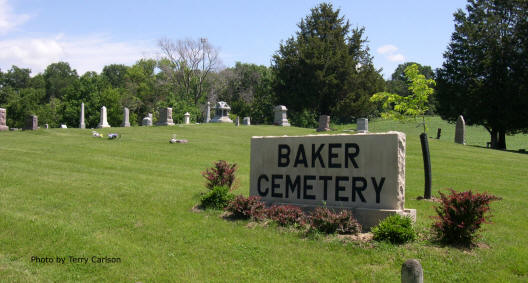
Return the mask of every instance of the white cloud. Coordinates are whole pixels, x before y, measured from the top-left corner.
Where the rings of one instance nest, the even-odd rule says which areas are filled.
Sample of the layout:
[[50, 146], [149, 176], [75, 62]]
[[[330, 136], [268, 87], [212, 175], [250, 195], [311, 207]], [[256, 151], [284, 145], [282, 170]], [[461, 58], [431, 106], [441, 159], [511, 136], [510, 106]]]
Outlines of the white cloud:
[[30, 16], [26, 14], [15, 14], [12, 8], [9, 4], [7, 0], [0, 0], [0, 34], [5, 34], [9, 32], [18, 26], [29, 20]]
[[384, 54], [390, 54], [395, 52], [399, 49], [396, 46], [392, 45], [386, 45], [379, 47], [377, 50], [378, 53], [383, 55]]
[[399, 53], [397, 53], [398, 49], [396, 46], [389, 44], [388, 45], [384, 45], [378, 48], [377, 51], [380, 55], [383, 55], [383, 57], [391, 62], [401, 62], [405, 61], [405, 58], [403, 54]]
[[111, 40], [108, 36], [100, 35], [91, 35], [83, 37], [68, 37], [62, 34], [50, 37], [32, 38], [18, 38], [6, 40], [0, 40], [0, 67], [5, 70], [10, 68], [12, 64], [22, 68], [30, 68], [33, 74], [41, 72], [50, 64], [60, 61], [68, 62], [72, 68], [77, 70], [78, 74], [81, 75], [87, 71], [93, 71], [100, 72], [105, 65], [114, 64], [122, 64], [131, 65], [141, 58], [146, 58], [154, 57], [155, 51], [155, 46], [152, 42], [152, 46], [144, 42], [120, 42]]

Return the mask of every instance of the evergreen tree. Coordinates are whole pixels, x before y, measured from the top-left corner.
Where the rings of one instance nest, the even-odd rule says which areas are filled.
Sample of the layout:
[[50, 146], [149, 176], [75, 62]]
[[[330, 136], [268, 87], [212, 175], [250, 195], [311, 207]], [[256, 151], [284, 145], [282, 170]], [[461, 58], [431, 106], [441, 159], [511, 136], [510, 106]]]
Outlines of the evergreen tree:
[[505, 135], [528, 131], [528, 59], [528, 1], [520, 0], [506, 0], [502, 1], [486, 0], [469, 0], [467, 7], [467, 14], [460, 9], [454, 14], [455, 20], [455, 30], [452, 36], [448, 49], [444, 54], [445, 60], [442, 67], [437, 70], [437, 110], [444, 120], [455, 121], [459, 115], [463, 115], [466, 123], [470, 125], [475, 124], [484, 126], [490, 132], [492, 148], [506, 149], [506, 142]]
[[[339, 9], [334, 10], [331, 4], [323, 3], [315, 8], [311, 9], [311, 13], [298, 24], [299, 30], [295, 37], [291, 37], [281, 44], [279, 49], [273, 57], [273, 63], [272, 68], [276, 78], [274, 88], [277, 95], [278, 103], [286, 105], [293, 113], [303, 113], [316, 117], [321, 114], [337, 115], [339, 119], [346, 120], [358, 115], [367, 115], [374, 109], [368, 99], [370, 95], [383, 89], [384, 82], [378, 70], [373, 69], [371, 57], [366, 46], [366, 41], [363, 37], [364, 29], [360, 28], [351, 29], [349, 22], [342, 17]], [[371, 109], [364, 113], [360, 113], [360, 109]]]

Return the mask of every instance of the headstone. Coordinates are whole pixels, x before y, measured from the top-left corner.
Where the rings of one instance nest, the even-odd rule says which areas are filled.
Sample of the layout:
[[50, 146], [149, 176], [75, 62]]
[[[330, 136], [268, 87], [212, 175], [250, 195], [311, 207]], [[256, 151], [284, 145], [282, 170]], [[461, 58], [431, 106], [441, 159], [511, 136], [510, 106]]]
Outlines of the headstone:
[[49, 129], [49, 124], [45, 124], [45, 129]]
[[215, 112], [215, 117], [209, 122], [218, 123], [233, 123], [233, 122], [229, 117], [229, 112], [231, 109], [229, 105], [225, 102], [224, 101], [220, 101], [216, 103]]
[[152, 117], [152, 113], [148, 113], [148, 116], [143, 118], [142, 121], [142, 126], [152, 126], [153, 124]]
[[356, 122], [357, 122], [357, 132], [363, 133], [367, 133], [368, 131], [368, 119], [366, 118], [358, 118]]
[[210, 123], [211, 120], [210, 115], [210, 103], [208, 100], [207, 104], [206, 117], [206, 123]]
[[168, 108], [161, 108], [159, 111], [159, 117], [157, 125], [160, 126], [171, 126], [175, 125], [172, 118], [172, 108], [166, 107]]
[[38, 117], [35, 115], [31, 115], [26, 118], [26, 123], [24, 129], [25, 130], [37, 130], [38, 128]]
[[423, 270], [421, 265], [419, 261], [415, 259], [410, 259], [408, 260], [402, 264], [401, 273], [401, 282], [404, 283], [423, 283]]
[[274, 125], [283, 126], [290, 126], [290, 123], [288, 122], [287, 115], [287, 110], [286, 106], [282, 105], [279, 105], [274, 108]]
[[237, 127], [240, 126], [240, 120], [238, 116], [237, 116], [235, 124]]
[[465, 145], [465, 123], [464, 119], [462, 115], [460, 115], [457, 120], [456, 124], [455, 133], [455, 143], [461, 144]]
[[6, 109], [2, 108], [0, 108], [0, 131], [8, 131], [10, 127], [6, 126]]
[[67, 127], [67, 125], [65, 124], [61, 124], [60, 128], [66, 129]]
[[329, 125], [330, 121], [330, 116], [328, 115], [321, 115], [319, 119], [319, 126], [316, 131], [318, 132], [325, 131], [330, 131]]
[[190, 113], [186, 112], [184, 115], [184, 123], [186, 124], [190, 124]]
[[250, 126], [251, 125], [250, 121], [250, 117], [244, 117], [242, 123], [242, 125]]
[[406, 135], [400, 132], [386, 132], [388, 133], [362, 134], [320, 135], [280, 137], [251, 137], [250, 196], [259, 196], [268, 204], [290, 204], [308, 208], [324, 206], [334, 209], [350, 209], [360, 224], [367, 230], [376, 225], [387, 216], [394, 214], [405, 215], [415, 219], [417, 210], [404, 208], [405, 202], [405, 163]]
[[126, 107], [124, 107], [123, 110], [123, 124], [122, 122], [121, 127], [130, 127], [129, 116], [129, 109]]
[[84, 103], [81, 103], [81, 108], [80, 119], [79, 128], [84, 129], [85, 129], [85, 114]]
[[437, 130], [437, 134], [436, 139], [440, 139], [441, 135], [441, 128], [438, 128]]
[[100, 116], [100, 122], [97, 127], [98, 128], [107, 128], [112, 127], [108, 124], [107, 119], [107, 110], [105, 106], [103, 106], [101, 107]]

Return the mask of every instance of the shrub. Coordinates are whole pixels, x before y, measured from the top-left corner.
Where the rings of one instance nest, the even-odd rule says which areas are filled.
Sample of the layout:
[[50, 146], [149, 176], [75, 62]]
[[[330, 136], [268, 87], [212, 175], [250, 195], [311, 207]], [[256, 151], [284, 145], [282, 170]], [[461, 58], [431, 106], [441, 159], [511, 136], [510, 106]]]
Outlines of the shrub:
[[372, 228], [372, 232], [374, 236], [374, 240], [379, 241], [387, 241], [393, 244], [402, 244], [409, 241], [413, 241], [416, 237], [416, 233], [412, 225], [412, 221], [410, 217], [405, 217], [398, 214], [395, 214], [388, 217], [383, 220], [376, 226]]
[[314, 229], [321, 232], [329, 234], [335, 233], [342, 234], [357, 234], [361, 232], [361, 226], [353, 216], [351, 210], [342, 210], [338, 213], [332, 211], [325, 207], [319, 207], [314, 210], [310, 217], [310, 229]]
[[216, 186], [211, 190], [201, 196], [201, 205], [205, 208], [222, 209], [226, 207], [229, 203], [231, 201], [234, 199], [234, 195], [229, 192], [229, 188], [225, 186]]
[[304, 225], [306, 221], [305, 220], [305, 216], [303, 212], [299, 207], [291, 205], [272, 205], [267, 211], [268, 218], [276, 222], [281, 226], [300, 225]]
[[483, 223], [489, 222], [490, 216], [484, 216], [489, 209], [490, 202], [501, 198], [485, 193], [472, 193], [471, 191], [461, 192], [457, 192], [450, 188], [450, 195], [445, 195], [440, 192], [441, 200], [440, 206], [435, 209], [438, 216], [435, 216], [436, 221], [432, 226], [439, 240], [445, 243], [458, 245], [471, 246], [477, 236], [477, 231]]
[[214, 162], [214, 167], [207, 169], [202, 174], [207, 181], [206, 187], [210, 189], [219, 186], [225, 186], [231, 188], [235, 180], [235, 175], [237, 168], [237, 163], [230, 164], [226, 161], [222, 160], [218, 160], [220, 161]]
[[232, 213], [234, 218], [243, 219], [247, 219], [252, 218], [258, 220], [265, 218], [265, 205], [261, 200], [260, 202], [260, 197], [256, 196], [245, 197], [241, 195], [238, 195], [232, 200], [226, 208], [226, 210]]

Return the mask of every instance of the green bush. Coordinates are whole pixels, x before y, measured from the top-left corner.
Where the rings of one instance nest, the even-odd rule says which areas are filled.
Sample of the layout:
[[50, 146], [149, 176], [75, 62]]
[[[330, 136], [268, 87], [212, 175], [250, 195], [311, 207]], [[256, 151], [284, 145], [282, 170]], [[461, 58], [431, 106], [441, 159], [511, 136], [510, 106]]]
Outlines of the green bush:
[[234, 195], [229, 192], [229, 188], [225, 186], [216, 186], [211, 190], [201, 196], [201, 204], [204, 208], [221, 209], [225, 208], [234, 198]]
[[372, 227], [372, 232], [374, 235], [374, 240], [379, 241], [387, 241], [393, 244], [402, 244], [409, 241], [413, 241], [416, 237], [416, 233], [412, 225], [412, 221], [410, 217], [405, 217], [398, 214], [394, 214], [386, 218], [373, 228]]

